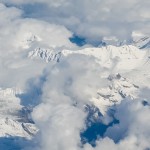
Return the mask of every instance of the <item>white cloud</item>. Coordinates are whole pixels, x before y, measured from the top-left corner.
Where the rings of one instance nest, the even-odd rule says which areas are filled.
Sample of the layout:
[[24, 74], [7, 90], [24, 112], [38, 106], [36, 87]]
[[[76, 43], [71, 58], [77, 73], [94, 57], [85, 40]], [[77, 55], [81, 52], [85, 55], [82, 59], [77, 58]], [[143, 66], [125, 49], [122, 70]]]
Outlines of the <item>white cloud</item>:
[[[13, 0], [9, 1], [5, 0], [6, 3], [21, 4], [33, 4], [32, 6], [33, 10], [31, 14], [29, 12], [28, 16], [33, 17], [37, 17], [41, 19], [45, 19], [53, 23], [56, 23], [64, 25], [72, 31], [77, 34], [86, 38], [90, 41], [94, 41], [95, 42], [100, 40], [103, 36], [108, 38], [114, 36], [120, 39], [127, 39], [131, 38], [132, 31], [136, 30], [141, 31], [145, 34], [150, 34], [149, 30], [150, 24], [150, 9], [149, 11], [150, 2], [147, 0], [125, 0], [127, 1], [121, 0], [106, 0], [108, 1], [102, 0], [75, 0], [77, 1], [69, 0], [70, 1], [64, 0], [43, 0], [25, 1], [21, 0], [15, 1]], [[38, 6], [39, 9], [36, 8], [36, 3], [40, 3]], [[35, 13], [34, 10], [34, 3], [35, 4]], [[45, 9], [43, 9], [43, 5], [45, 5]], [[40, 9], [40, 5], [42, 6]]]
[[[141, 100], [137, 100], [133, 101], [129, 100], [125, 100], [118, 106], [116, 116], [115, 116], [118, 120], [119, 118], [120, 123], [115, 125], [112, 127], [108, 128], [108, 129], [105, 134], [106, 137], [102, 139], [97, 140], [97, 144], [95, 148], [92, 147], [88, 144], [85, 145], [85, 150], [97, 150], [101, 149], [108, 150], [110, 149], [115, 150], [127, 150], [125, 149], [131, 150], [135, 149], [140, 150], [145, 150], [150, 148], [149, 142], [150, 144], [150, 139], [149, 120], [150, 116], [149, 115], [150, 111], [149, 106], [143, 106]], [[113, 142], [117, 140], [118, 140], [116, 144], [116, 142]]]
[[14, 7], [12, 7], [8, 9], [6, 9], [6, 8], [1, 2], [0, 4], [0, 13], [1, 11], [0, 16], [0, 23], [2, 27], [2, 25], [6, 25], [6, 23], [8, 23], [9, 21], [9, 23], [15, 19], [21, 16], [22, 12], [22, 11]]
[[79, 55], [68, 56], [67, 58], [63, 60], [58, 64], [52, 67], [51, 64], [47, 66], [45, 71], [47, 76], [46, 77], [46, 81], [43, 86], [42, 91], [41, 104], [35, 107], [33, 111], [32, 116], [36, 124], [39, 128], [40, 132], [37, 136], [36, 140], [40, 139], [39, 145], [37, 147], [41, 146], [40, 150], [49, 150], [49, 148], [56, 150], [62, 149], [63, 150], [69, 149], [76, 150], [81, 149], [81, 140], [80, 133], [85, 127], [85, 122], [86, 114], [84, 110], [84, 104], [90, 104], [91, 97], [97, 92], [97, 87], [103, 87], [106, 83], [105, 79], [100, 79], [99, 74], [103, 69], [97, 64], [93, 58], [79, 54]]
[[[65, 46], [72, 47], [73, 45], [69, 40], [68, 38], [72, 36], [72, 33], [62, 26], [53, 24], [50, 24], [46, 22], [34, 19], [26, 19], [22, 18], [21, 14], [21, 10], [16, 8], [11, 8], [13, 7], [8, 8], [1, 4], [1, 17], [2, 19], [0, 20], [1, 28], [0, 32], [1, 38], [1, 49], [4, 48], [12, 52], [17, 51], [15, 50], [24, 48], [24, 45], [27, 40], [30, 40], [30, 36], [35, 36], [40, 37], [38, 38], [42, 40], [42, 46], [56, 47], [60, 47]], [[5, 43], [6, 40], [9, 44], [10, 45], [6, 44]], [[11, 46], [11, 50], [9, 50], [10, 48]], [[36, 43], [37, 45], [39, 44], [37, 43]]]
[[[33, 61], [28, 59], [27, 57], [30, 50], [34, 50], [34, 48], [41, 47], [51, 47], [55, 49], [62, 47], [66, 47], [70, 48], [74, 47], [74, 43], [73, 45], [69, 40], [69, 37], [71, 37], [72, 33], [62, 26], [53, 24], [50, 24], [44, 21], [42, 21], [35, 19], [30, 19], [22, 18], [22, 11], [19, 9], [12, 7], [7, 7], [2, 4], [0, 4], [0, 27], [1, 25], [0, 32], [0, 68], [1, 72], [0, 77], [0, 82], [1, 86], [17, 86], [16, 84], [20, 84], [18, 86], [21, 86], [21, 84], [25, 84], [26, 81], [34, 76], [37, 76], [41, 74], [43, 69], [46, 64], [39, 62], [35, 65]], [[11, 74], [13, 78], [10, 78], [10, 74]], [[37, 66], [39, 67], [37, 71]]]
[[[83, 106], [86, 104], [91, 104], [90, 100], [92, 96], [96, 93], [97, 89], [103, 87], [107, 85], [107, 82], [99, 75], [104, 71], [101, 66], [97, 65], [94, 59], [88, 56], [76, 55], [72, 55], [74, 56], [69, 56], [59, 64], [56, 65], [51, 68], [51, 65], [47, 66], [46, 72], [47, 72], [46, 82], [44, 84], [42, 93], [42, 103], [36, 107], [35, 107], [32, 115], [35, 122], [38, 126], [41, 132], [37, 135], [36, 140], [40, 140], [37, 150], [39, 146], [39, 150], [47, 150], [50, 148], [57, 150], [61, 149], [64, 150], [68, 149], [79, 150], [97, 150], [101, 149], [108, 150], [110, 149], [115, 150], [127, 150], [125, 149], [134, 150], [132, 149], [143, 150], [149, 147], [150, 138], [149, 121], [149, 116], [150, 112], [149, 106], [143, 106], [142, 100], [129, 100], [127, 99], [123, 101], [116, 108], [115, 118], [119, 120], [119, 124], [116, 124], [108, 128], [105, 134], [105, 137], [98, 139], [96, 143], [96, 147], [93, 147], [89, 144], [82, 146], [80, 139], [80, 132], [86, 127], [85, 122], [86, 114], [84, 111]], [[146, 92], [147, 93], [146, 98], [150, 97], [148, 93], [148, 88]], [[144, 97], [143, 95], [138, 97]]]
[[[53, 149], [51, 150], [93, 150], [106, 149], [122, 150], [127, 148], [132, 150], [135, 149], [140, 150], [149, 148], [150, 138], [150, 129], [149, 131], [150, 121], [149, 117], [150, 111], [149, 106], [143, 106], [140, 100], [134, 101], [129, 101], [127, 100], [117, 106], [117, 112], [115, 116], [121, 122], [109, 128], [105, 134], [105, 138], [97, 140], [97, 146], [94, 148], [87, 144], [82, 147], [80, 139], [80, 131], [86, 127], [84, 123], [86, 116], [83, 107], [86, 104], [91, 104], [90, 100], [99, 88], [107, 86], [107, 80], [100, 76], [105, 71], [109, 74], [112, 70], [110, 69], [108, 73], [102, 66], [98, 65], [93, 57], [81, 55], [77, 55], [69, 56], [59, 64], [48, 64], [38, 61], [29, 60], [27, 57], [28, 52], [38, 46], [55, 48], [62, 47], [71, 48], [75, 46], [68, 40], [73, 34], [65, 28], [68, 28], [75, 33], [85, 37], [90, 41], [97, 41], [105, 35], [107, 40], [111, 35], [116, 41], [116, 37], [123, 38], [130, 37], [132, 30], [138, 30], [149, 35], [149, 31], [148, 30], [150, 26], [149, 15], [149, 2], [145, 0], [142, 1], [138, 0], [126, 1], [120, 0], [108, 1], [100, 0], [78, 0], [74, 1], [60, 0], [55, 1], [41, 0], [32, 1], [14, 0], [4, 1], [6, 4], [15, 4], [19, 5], [24, 4], [33, 4], [33, 9], [37, 2], [38, 2], [43, 4], [47, 11], [41, 10], [37, 11], [36, 18], [24, 18], [23, 17], [23, 10], [13, 7], [7, 7], [0, 3], [0, 69], [0, 85], [3, 87], [11, 87], [16, 86], [27, 88], [28, 80], [33, 78], [37, 79], [41, 74], [46, 72], [46, 82], [43, 83], [41, 88], [42, 92], [41, 98], [42, 98], [41, 104], [35, 107], [32, 115], [34, 120], [40, 131], [36, 139], [38, 143], [36, 149], [45, 150]], [[149, 97], [149, 89], [144, 89], [146, 96], [147, 100]], [[44, 16], [40, 17], [39, 13], [47, 14]], [[41, 21], [42, 18], [50, 22]], [[34, 35], [36, 40], [32, 42]], [[28, 15], [32, 17], [32, 13]], [[140, 96], [143, 97], [143, 92]], [[118, 143], [113, 142], [118, 140]]]

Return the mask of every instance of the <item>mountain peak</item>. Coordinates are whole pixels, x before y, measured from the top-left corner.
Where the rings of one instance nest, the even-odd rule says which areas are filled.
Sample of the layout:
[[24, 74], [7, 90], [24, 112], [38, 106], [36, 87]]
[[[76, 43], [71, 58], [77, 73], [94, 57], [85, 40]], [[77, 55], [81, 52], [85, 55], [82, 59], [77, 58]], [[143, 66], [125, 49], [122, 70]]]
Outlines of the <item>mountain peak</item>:
[[132, 33], [133, 45], [134, 45], [140, 49], [149, 48], [150, 48], [150, 37], [149, 36], [139, 32], [134, 32]]

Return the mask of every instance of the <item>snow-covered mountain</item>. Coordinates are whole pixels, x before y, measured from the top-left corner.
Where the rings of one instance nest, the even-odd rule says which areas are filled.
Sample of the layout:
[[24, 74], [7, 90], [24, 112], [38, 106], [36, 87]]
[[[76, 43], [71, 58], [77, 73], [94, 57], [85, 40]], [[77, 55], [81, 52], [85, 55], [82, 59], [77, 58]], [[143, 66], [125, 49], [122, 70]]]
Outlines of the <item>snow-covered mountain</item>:
[[149, 58], [149, 51], [148, 49], [144, 50], [143, 51], [136, 47], [131, 45], [124, 45], [119, 47], [108, 45], [110, 46], [106, 46], [99, 48], [86, 48], [79, 50], [66, 50], [56, 51], [52, 49], [38, 48], [34, 49], [33, 51], [29, 52], [28, 57], [32, 59], [42, 59], [46, 61], [46, 62], [50, 62], [53, 61], [58, 62], [62, 59], [65, 59], [67, 56], [75, 54], [80, 54], [90, 56], [96, 58], [97, 61], [102, 65], [109, 68], [110, 67], [116, 63], [118, 69], [125, 70], [133, 69], [137, 67], [138, 66], [142, 66]]
[[38, 130], [32, 122], [31, 124], [28, 117], [28, 114], [22, 114], [23, 109], [24, 109], [19, 98], [18, 99], [17, 94], [21, 94], [21, 91], [17, 89], [13, 88], [9, 88], [5, 89], [0, 89], [0, 127], [0, 137], [8, 137], [12, 136], [23, 137], [30, 139], [31, 139], [34, 134], [37, 133]]
[[[49, 63], [53, 62], [58, 63], [73, 55], [82, 55], [86, 57], [94, 58], [94, 59], [99, 66], [102, 66], [105, 70], [109, 70], [109, 74], [105, 74], [105, 71], [100, 74], [100, 77], [105, 79], [107, 83], [105, 87], [98, 89], [94, 96], [90, 99], [92, 106], [98, 108], [101, 114], [105, 115], [110, 107], [120, 103], [123, 100], [127, 98], [134, 100], [139, 97], [139, 91], [144, 87], [149, 86], [149, 82], [145, 82], [145, 80], [150, 78], [150, 74], [148, 70], [150, 69], [150, 56], [149, 49], [150, 39], [149, 37], [135, 38], [133, 44], [134, 45], [130, 45], [116, 46], [108, 45], [96, 48], [95, 47], [81, 48], [77, 50], [71, 50], [67, 49], [55, 50], [55, 48], [49, 48], [39, 47], [32, 49], [32, 43], [38, 40], [36, 36], [32, 36], [27, 42], [23, 42], [26, 49], [30, 47], [28, 54], [28, 59], [36, 60], [45, 62]], [[1, 87], [0, 92], [0, 137], [15, 136], [28, 138], [32, 138], [38, 131], [38, 129], [31, 120], [29, 111], [23, 111], [28, 108], [21, 103], [21, 99], [17, 96], [25, 92], [14, 88], [10, 88], [2, 89]], [[130, 71], [133, 70], [133, 72]]]
[[139, 86], [134, 84], [126, 78], [121, 76], [120, 74], [113, 74], [109, 76], [107, 78], [109, 82], [108, 87], [102, 88], [97, 90], [97, 95], [91, 99], [91, 101], [98, 109], [99, 107], [100, 112], [104, 115], [108, 110], [108, 108], [114, 105], [118, 104], [124, 99], [128, 98], [132, 99], [136, 99], [137, 98], [137, 94], [139, 89]]
[[141, 33], [135, 32], [133, 32], [132, 35], [132, 39], [133, 45], [134, 45], [140, 49], [149, 48], [150, 48], [150, 37]]
[[40, 48], [36, 48], [36, 49], [30, 52], [29, 51], [28, 57], [32, 59], [34, 58], [38, 58], [38, 57], [45, 60], [47, 62], [54, 61], [59, 62], [60, 61], [61, 53], [62, 52], [55, 52], [55, 50], [51, 49]]

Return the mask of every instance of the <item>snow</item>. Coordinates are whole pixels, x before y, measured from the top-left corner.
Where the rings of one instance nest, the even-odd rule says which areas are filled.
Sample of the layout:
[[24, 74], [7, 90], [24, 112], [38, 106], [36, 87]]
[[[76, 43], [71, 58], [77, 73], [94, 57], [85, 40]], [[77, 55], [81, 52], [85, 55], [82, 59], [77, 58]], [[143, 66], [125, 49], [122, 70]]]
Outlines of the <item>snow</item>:
[[[110, 70], [110, 75], [106, 76], [102, 73], [101, 78], [102, 76], [108, 80], [108, 86], [102, 89], [97, 89], [97, 95], [94, 96], [91, 100], [92, 104], [99, 108], [102, 114], [105, 115], [106, 112], [108, 108], [109, 107], [115, 104], [120, 103], [122, 99], [129, 97], [132, 99], [136, 99], [139, 91], [139, 86], [144, 87], [144, 84], [149, 82], [141, 81], [143, 80], [143, 74], [145, 73], [147, 72], [147, 76], [149, 76], [149, 73], [147, 69], [144, 70], [145, 66], [146, 68], [150, 66], [149, 63], [149, 49], [146, 49], [142, 50], [136, 47], [137, 46], [129, 45], [117, 46], [107, 45], [109, 46], [105, 46], [98, 48], [93, 47], [80, 49], [78, 50], [69, 50], [65, 49], [61, 51], [55, 51], [51, 49], [38, 48], [30, 52], [28, 56], [33, 59], [41, 58], [42, 59], [46, 61], [47, 63], [52, 61], [59, 62], [59, 60], [61, 64], [61, 59], [65, 59], [67, 57], [71, 55], [78, 54], [85, 55], [90, 57], [94, 57], [97, 63], [102, 66]], [[141, 70], [142, 73], [143, 69], [143, 72], [144, 73], [139, 76], [137, 75], [140, 71], [135, 71], [137, 70]], [[135, 74], [138, 81], [133, 80]], [[146, 78], [146, 74], [144, 75]], [[140, 35], [135, 35], [138, 36]], [[130, 72], [129, 74], [127, 73]]]
[[66, 50], [62, 51], [62, 54], [65, 56], [67, 56], [71, 54], [80, 54], [87, 55], [93, 57], [95, 57], [99, 63], [101, 65], [108, 68], [113, 67], [111, 66], [116, 65], [116, 67], [118, 70], [119, 71], [123, 70], [125, 71], [133, 69], [144, 64], [143, 59], [145, 59], [146, 51], [142, 51], [137, 48], [137, 47], [130, 45], [125, 45], [120, 47], [110, 46], [112, 45], [100, 48], [86, 48], [82, 50], [72, 51]]
[[144, 33], [137, 32], [133, 32], [132, 34], [133, 44], [137, 47], [141, 49], [146, 48], [150, 48], [150, 37], [146, 35], [142, 34]]
[[28, 123], [19, 120], [23, 120], [26, 118], [22, 118], [21, 112], [23, 107], [21, 104], [20, 99], [15, 95], [20, 94], [21, 94], [21, 91], [19, 89], [13, 88], [8, 88], [6, 89], [0, 89], [0, 137], [23, 137], [29, 139], [31, 139], [33, 135], [35, 135], [38, 130], [37, 129], [34, 124]]
[[91, 99], [91, 101], [95, 106], [99, 108], [101, 113], [102, 113], [104, 116], [109, 107], [115, 105], [113, 104], [118, 104], [124, 99], [130, 97], [132, 99], [136, 99], [138, 94], [139, 88], [138, 86], [133, 84], [127, 79], [123, 77], [119, 74], [114, 74], [116, 75], [111, 75], [108, 77], [109, 83], [108, 87], [99, 89], [97, 91], [97, 95]]
[[61, 52], [56, 52], [52, 49], [48, 49], [42, 48], [43, 49], [39, 48], [36, 48], [36, 49], [30, 52], [29, 51], [28, 57], [32, 59], [38, 57], [46, 61], [47, 62], [54, 61], [59, 62], [61, 56]]
[[13, 120], [9, 118], [0, 118], [0, 137], [11, 137], [9, 136], [14, 137], [12, 136], [17, 137], [15, 136], [19, 137], [23, 137], [29, 139], [33, 138], [32, 137], [32, 135], [33, 135], [38, 131], [36, 127], [34, 126], [36, 125], [31, 124], [21, 123], [15, 120]]
[[109, 68], [113, 65], [117, 65], [118, 70], [128, 70], [133, 69], [139, 66], [143, 65], [143, 59], [145, 59], [146, 51], [142, 51], [136, 47], [131, 45], [125, 45], [120, 47], [112, 46], [111, 45], [109, 46], [104, 47], [100, 48], [87, 48], [79, 50], [70, 50], [54, 51], [53, 49], [37, 48], [34, 50], [30, 52], [29, 51], [28, 57], [34, 59], [40, 58], [46, 61], [47, 62], [55, 61], [58, 62], [60, 61], [61, 57], [67, 57], [68, 55], [79, 54], [95, 57], [97, 61], [101, 65], [105, 67]]
[[[94, 57], [96, 62], [101, 66], [111, 71], [110, 72], [109, 76], [102, 72], [101, 76], [107, 80], [107, 86], [100, 89], [97, 89], [97, 93], [92, 97], [90, 101], [92, 105], [96, 106], [100, 111], [102, 115], [105, 115], [108, 109], [112, 106], [120, 103], [124, 98], [124, 100], [129, 97], [130, 99], [135, 100], [138, 96], [140, 89], [144, 87], [149, 87], [150, 83], [150, 75], [149, 71], [150, 67], [150, 58], [149, 49], [145, 49], [141, 50], [139, 46], [128, 45], [118, 46], [107, 45], [102, 47], [92, 47], [75, 50], [71, 50], [67, 49], [57, 50], [50, 48], [36, 47], [38, 48], [32, 49], [31, 48], [28, 54], [28, 58], [32, 59], [36, 59], [39, 61], [44, 61], [48, 63], [54, 62], [57, 63], [61, 63], [61, 60], [66, 58], [71, 55], [82, 55], [90, 57]], [[22, 105], [20, 98], [16, 95], [23, 93], [21, 90], [13, 87], [9, 88], [4, 89], [0, 88], [0, 137], [10, 137], [14, 136], [20, 137], [24, 137], [30, 140], [38, 131], [37, 127], [29, 121], [29, 118], [22, 118], [29, 115], [22, 115], [21, 112], [26, 107]], [[29, 48], [29, 45], [33, 42], [40, 39], [38, 39], [33, 35], [29, 35], [30, 39], [26, 42], [23, 42], [25, 47], [23, 48]], [[141, 35], [136, 35], [137, 37], [141, 37]], [[28, 113], [26, 110], [24, 113]]]

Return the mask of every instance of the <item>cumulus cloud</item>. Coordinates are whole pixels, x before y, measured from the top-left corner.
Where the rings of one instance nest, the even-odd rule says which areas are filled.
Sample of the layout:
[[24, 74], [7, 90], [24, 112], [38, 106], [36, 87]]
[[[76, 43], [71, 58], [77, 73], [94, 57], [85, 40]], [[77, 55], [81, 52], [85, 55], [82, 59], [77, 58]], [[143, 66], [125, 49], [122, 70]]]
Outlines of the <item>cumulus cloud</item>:
[[[1, 36], [1, 52], [4, 48], [6, 49], [7, 47], [7, 51], [13, 52], [19, 49], [19, 50], [31, 45], [28, 45], [30, 40], [35, 40], [33, 39], [29, 39], [33, 36], [35, 36], [38, 44], [38, 42], [42, 41], [42, 46], [53, 47], [59, 47], [66, 46], [70, 47], [74, 45], [67, 39], [72, 36], [72, 33], [62, 26], [53, 24], [50, 24], [46, 22], [34, 19], [22, 18], [22, 12], [21, 10], [14, 7], [11, 7], [9, 8], [1, 4], [1, 21], [0, 19], [1, 28], [0, 32]], [[5, 43], [6, 40], [9, 44], [10, 45], [6, 44]], [[59, 41], [58, 39], [59, 37]], [[11, 51], [10, 49], [11, 47]]]
[[[55, 63], [47, 64], [37, 60], [35, 61], [27, 58], [28, 52], [37, 47], [52, 48], [55, 50], [65, 48], [74, 48], [75, 46], [69, 40], [73, 33], [85, 38], [91, 43], [95, 43], [103, 39], [129, 39], [133, 30], [137, 30], [145, 34], [149, 35], [150, 20], [149, 11], [149, 2], [145, 0], [142, 1], [138, 0], [127, 1], [119, 0], [81, 0], [71, 1], [63, 0], [35, 0], [31, 1], [27, 0], [2, 0], [3, 4], [0, 4], [0, 70], [0, 83], [1, 87], [16, 87], [25, 88], [32, 96], [32, 88], [35, 88], [34, 84], [40, 87], [40, 98], [35, 96], [34, 99], [39, 98], [38, 105], [33, 109], [32, 118], [39, 129], [39, 132], [33, 140], [32, 147], [28, 146], [24, 149], [50, 150], [89, 150], [110, 149], [115, 150], [132, 149], [142, 150], [149, 149], [150, 137], [149, 123], [150, 121], [149, 116], [150, 112], [149, 105], [143, 105], [142, 100], [125, 100], [116, 107], [116, 112], [114, 116], [120, 122], [108, 128], [103, 138], [98, 139], [94, 148], [89, 144], [82, 145], [80, 134], [86, 127], [85, 121], [87, 116], [84, 107], [86, 105], [93, 105], [91, 98], [95, 96], [98, 89], [108, 86], [108, 81], [105, 77], [114, 71], [118, 60], [114, 60], [114, 64], [111, 68], [107, 69], [99, 65], [93, 57], [80, 54], [76, 54], [68, 56], [59, 63]], [[145, 96], [147, 101], [143, 104], [149, 104], [149, 88], [144, 88], [139, 96], [140, 98]], [[44, 81], [41, 81], [41, 76], [44, 77]]]
[[[5, 5], [1, 4], [0, 5], [0, 27], [1, 25], [0, 34], [0, 67], [1, 71], [0, 78], [0, 82], [2, 86], [15, 86], [16, 83], [20, 84], [24, 84], [26, 81], [34, 76], [37, 76], [41, 74], [43, 69], [46, 64], [39, 62], [35, 65], [33, 61], [28, 59], [27, 56], [29, 51], [33, 50], [38, 47], [50, 48], [48, 47], [50, 47], [54, 49], [65, 47], [71, 48], [74, 47], [74, 43], [73, 45], [69, 40], [69, 36], [70, 38], [73, 34], [64, 27], [60, 25], [51, 24], [47, 22], [34, 19], [22, 18], [22, 10], [19, 9], [15, 7], [6, 7]], [[13, 78], [13, 79], [9, 78], [10, 74], [12, 74]], [[37, 66], [36, 67], [37, 64], [39, 68], [37, 71]], [[17, 85], [20, 86], [22, 85]]]
[[67, 58], [61, 61], [62, 62], [54, 66], [48, 65], [45, 70], [46, 74], [46, 81], [43, 86], [42, 90], [41, 103], [33, 109], [32, 117], [36, 124], [40, 130], [39, 134], [37, 135], [36, 140], [40, 139], [40, 145], [38, 145], [37, 148], [40, 146], [42, 150], [47, 150], [50, 148], [56, 150], [62, 149], [63, 150], [70, 149], [74, 150], [81, 149], [82, 146], [81, 141], [80, 132], [85, 129], [85, 119], [87, 115], [85, 111], [84, 106], [88, 104], [92, 104], [91, 99], [96, 93], [98, 88], [102, 87], [106, 85], [105, 79], [100, 78], [99, 75], [103, 68], [98, 65], [95, 61], [95, 59], [89, 56], [83, 56], [79, 54], [79, 55], [68, 56]]
[[[149, 104], [148, 93], [149, 89], [146, 90], [147, 95], [140, 96], [140, 99], [132, 100], [128, 98], [124, 100], [119, 104], [115, 106], [115, 112], [114, 117], [120, 122], [117, 124], [115, 124], [107, 129], [103, 137], [98, 138], [96, 142], [96, 146], [94, 147], [87, 143], [83, 146], [82, 144], [80, 135], [81, 131], [85, 130], [86, 126], [85, 122], [87, 115], [83, 107], [88, 104], [92, 106], [92, 102], [89, 100], [97, 93], [97, 89], [107, 86], [107, 81], [101, 77], [103, 70], [103, 67], [98, 65], [91, 56], [77, 55], [70, 56], [65, 59], [59, 64], [52, 67], [48, 66], [45, 71], [47, 72], [46, 81], [44, 84], [41, 98], [42, 100], [41, 104], [35, 107], [33, 111], [32, 116], [37, 126], [39, 127], [40, 131], [35, 140], [38, 141], [39, 139], [39, 145], [33, 149], [42, 150], [47, 150], [51, 148], [55, 150], [63, 149], [84, 150], [97, 150], [101, 149], [108, 150], [110, 149], [115, 150], [127, 150], [125, 149], [134, 150], [132, 149], [144, 150], [150, 148], [149, 143], [150, 141], [149, 118], [150, 109], [149, 105], [143, 105], [144, 97], [146, 98], [146, 104]], [[143, 89], [141, 92], [145, 90]]]
[[82, 128], [84, 124], [84, 112], [79, 109], [64, 103], [64, 104], [61, 103], [57, 105], [50, 105], [46, 103], [47, 104], [42, 104], [38, 106], [38, 107], [34, 109], [33, 116], [35, 120], [36, 123], [40, 129], [41, 137], [40, 137], [42, 141], [40, 142], [41, 148], [41, 149], [45, 150], [49, 150], [49, 148], [56, 150], [61, 149], [66, 150], [64, 149], [69, 149], [76, 150], [78, 146], [79, 146], [81, 145], [80, 140], [80, 131]]
[[[133, 31], [138, 31], [143, 33], [150, 36], [149, 30], [150, 24], [150, 9], [149, 11], [150, 2], [147, 0], [131, 0], [133, 1], [128, 0], [124, 1], [125, 0], [106, 0], [108, 1], [100, 0], [81, 0], [83, 1], [78, 0], [74, 1], [72, 0], [66, 1], [68, 0], [38, 0], [28, 1], [18, 0], [19, 1], [12, 0], [6, 1], [4, 2], [10, 4], [26, 5], [25, 10], [28, 14], [29, 17], [35, 17], [46, 20], [50, 22], [59, 24], [64, 25], [73, 32], [78, 35], [86, 38], [87, 41], [95, 43], [101, 40], [105, 37], [114, 39], [114, 37], [120, 40], [126, 40], [130, 39]], [[30, 8], [33, 11], [29, 11]]]
[[118, 106], [117, 107], [117, 112], [115, 116], [119, 121], [120, 123], [115, 125], [112, 127], [108, 128], [108, 129], [105, 134], [106, 138], [102, 139], [99, 141], [97, 141], [97, 148], [99, 149], [103, 149], [107, 150], [111, 148], [111, 149], [116, 150], [121, 150], [119, 149], [126, 150], [126, 149], [133, 150], [131, 149], [144, 150], [149, 149], [150, 147], [149, 142], [150, 144], [150, 139], [149, 120], [149, 114], [150, 108], [149, 106], [145, 106], [143, 105], [141, 100], [134, 100], [136, 101], [129, 100], [125, 100]]

